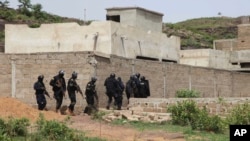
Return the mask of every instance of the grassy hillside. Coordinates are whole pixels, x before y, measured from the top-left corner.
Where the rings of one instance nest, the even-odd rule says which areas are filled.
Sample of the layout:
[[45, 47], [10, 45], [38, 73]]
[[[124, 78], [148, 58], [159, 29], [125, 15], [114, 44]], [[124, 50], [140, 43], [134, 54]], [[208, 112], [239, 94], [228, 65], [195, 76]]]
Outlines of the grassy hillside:
[[167, 23], [163, 25], [163, 32], [167, 34], [168, 36], [173, 35], [179, 36], [181, 39], [181, 48], [183, 49], [196, 48], [212, 48], [213, 44], [213, 40], [237, 38], [237, 26], [241, 21], [239, 16], [239, 18], [219, 17], [211, 17], [209, 18], [203, 18], [193, 19], [181, 22], [174, 24]]
[[[181, 49], [200, 48], [212, 48], [213, 44], [213, 40], [222, 39], [226, 39], [237, 38], [237, 25], [240, 24], [240, 18], [218, 17], [213, 17], [209, 18], [203, 18], [193, 19], [173, 24], [169, 23], [163, 23], [163, 32], [169, 36], [174, 35], [181, 37]], [[38, 10], [34, 8], [30, 10], [26, 11], [22, 11], [21, 9], [17, 9], [17, 10], [5, 7], [0, 7], [0, 44], [4, 45], [4, 26], [6, 23], [19, 24], [27, 24], [31, 27], [39, 27], [40, 24], [45, 23], [55, 23], [72, 22], [76, 22], [80, 24], [80, 25], [84, 23], [81, 20], [72, 18], [62, 17], [48, 13], [44, 11]], [[90, 20], [89, 22], [86, 24], [90, 24]]]

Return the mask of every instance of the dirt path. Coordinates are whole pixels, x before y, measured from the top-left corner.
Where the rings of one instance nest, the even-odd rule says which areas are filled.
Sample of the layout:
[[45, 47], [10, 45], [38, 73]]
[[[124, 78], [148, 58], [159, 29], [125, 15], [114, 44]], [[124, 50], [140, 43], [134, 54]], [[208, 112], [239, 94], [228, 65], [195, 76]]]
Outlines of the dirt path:
[[71, 122], [69, 126], [72, 128], [84, 131], [84, 133], [85, 131], [87, 136], [98, 137], [107, 139], [109, 141], [185, 141], [183, 134], [179, 133], [169, 133], [161, 131], [147, 131], [141, 132], [135, 129], [127, 127], [121, 126], [113, 125], [103, 122], [91, 120], [90, 116], [75, 116], [71, 117]]
[[[83, 131], [86, 133], [86, 136], [98, 137], [107, 139], [107, 141], [184, 141], [183, 135], [179, 133], [168, 133], [161, 131], [147, 131], [141, 132], [133, 128], [122, 126], [113, 125], [103, 122], [92, 120], [90, 116], [86, 115], [79, 115], [75, 116], [72, 116], [69, 124], [69, 127]], [[41, 112], [47, 120], [64, 120], [68, 116], [58, 114], [53, 111], [40, 111], [22, 102], [17, 99], [8, 97], [0, 97], [0, 117], [3, 118], [13, 117], [16, 118], [20, 118], [24, 117], [29, 119], [31, 122], [35, 122], [39, 117]]]

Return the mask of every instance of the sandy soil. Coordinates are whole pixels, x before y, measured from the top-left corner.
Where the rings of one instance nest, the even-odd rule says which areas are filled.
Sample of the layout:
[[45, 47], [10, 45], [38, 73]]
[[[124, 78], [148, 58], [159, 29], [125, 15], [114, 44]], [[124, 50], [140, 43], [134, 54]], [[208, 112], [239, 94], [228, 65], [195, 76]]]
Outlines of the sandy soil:
[[[114, 125], [104, 122], [92, 120], [90, 116], [81, 114], [75, 116], [71, 116], [69, 124], [69, 127], [80, 130], [85, 131], [87, 136], [98, 137], [107, 139], [109, 141], [184, 141], [185, 139], [181, 133], [169, 133], [162, 131], [139, 131], [135, 129], [127, 127]], [[30, 119], [31, 122], [35, 122], [39, 117], [39, 113], [43, 113], [43, 114], [47, 120], [63, 120], [68, 116], [58, 114], [53, 111], [40, 111], [14, 98], [0, 97], [0, 117], [3, 118], [13, 117], [16, 118], [20, 118], [24, 117]]]

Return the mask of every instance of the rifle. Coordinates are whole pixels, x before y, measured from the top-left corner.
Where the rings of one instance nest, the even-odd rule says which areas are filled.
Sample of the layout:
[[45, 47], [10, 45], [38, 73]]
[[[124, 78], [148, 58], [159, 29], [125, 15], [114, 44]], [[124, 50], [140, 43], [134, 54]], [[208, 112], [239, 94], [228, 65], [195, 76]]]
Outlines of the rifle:
[[82, 91], [79, 86], [80, 85], [76, 85], [77, 91], [78, 92], [82, 95], [83, 98], [83, 94]]
[[45, 88], [44, 90], [44, 94], [46, 95], [51, 99], [52, 99], [49, 94], [47, 90]]

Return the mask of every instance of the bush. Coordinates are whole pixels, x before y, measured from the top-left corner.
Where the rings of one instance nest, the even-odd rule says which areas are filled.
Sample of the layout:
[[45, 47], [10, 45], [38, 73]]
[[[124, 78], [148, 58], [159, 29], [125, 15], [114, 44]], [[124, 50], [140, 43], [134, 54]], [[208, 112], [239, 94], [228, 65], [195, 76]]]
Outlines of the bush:
[[196, 105], [194, 101], [190, 100], [186, 100], [182, 102], [178, 102], [177, 105], [170, 106], [168, 109], [168, 111], [172, 113], [172, 120], [173, 124], [174, 124], [183, 125], [181, 126], [189, 125], [190, 122], [192, 122], [193, 118], [196, 113], [198, 113], [199, 110]]
[[11, 117], [7, 122], [2, 119], [0, 119], [0, 132], [1, 138], [6, 137], [22, 136], [26, 136], [28, 134], [28, 130], [27, 128], [30, 124], [29, 125], [29, 120], [25, 118], [17, 119], [15, 119]]
[[207, 131], [212, 131], [216, 133], [220, 133], [223, 132], [223, 123], [222, 119], [218, 116], [217, 115], [211, 116], [209, 116], [209, 113], [208, 113], [206, 108], [204, 107], [203, 109], [198, 111], [198, 112], [193, 118], [193, 122], [191, 124], [192, 129], [195, 129]]
[[44, 116], [42, 115], [40, 115], [40, 117], [38, 121], [37, 122], [38, 126], [38, 130], [39, 134], [45, 137], [49, 140], [53, 140], [72, 139], [74, 138], [73, 130], [72, 130], [65, 125], [64, 123], [60, 123], [56, 121], [53, 120], [49, 121], [45, 120]]
[[203, 109], [199, 109], [194, 101], [190, 100], [186, 100], [182, 102], [178, 102], [177, 105], [170, 106], [168, 109], [169, 112], [171, 112], [172, 119], [172, 123], [175, 124], [179, 125], [184, 126], [190, 125], [192, 128], [193, 129], [209, 131], [212, 131], [216, 133], [223, 132], [223, 122], [221, 118], [217, 116], [209, 116], [209, 115], [205, 107]]
[[181, 98], [195, 98], [199, 97], [200, 94], [198, 94], [200, 93], [194, 90], [188, 90], [182, 89], [184, 90], [178, 90], [176, 93], [176, 97]]
[[26, 136], [28, 134], [28, 130], [27, 128], [30, 124], [28, 119], [26, 118], [15, 119], [11, 117], [8, 121], [6, 125], [6, 131], [7, 135], [12, 136]]
[[232, 124], [245, 125], [249, 125], [250, 123], [250, 104], [246, 103], [244, 103], [244, 104], [236, 106], [237, 107], [233, 108], [229, 116], [227, 116], [226, 120], [228, 123], [229, 124], [234, 125]]

